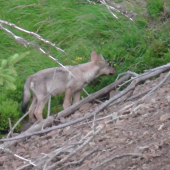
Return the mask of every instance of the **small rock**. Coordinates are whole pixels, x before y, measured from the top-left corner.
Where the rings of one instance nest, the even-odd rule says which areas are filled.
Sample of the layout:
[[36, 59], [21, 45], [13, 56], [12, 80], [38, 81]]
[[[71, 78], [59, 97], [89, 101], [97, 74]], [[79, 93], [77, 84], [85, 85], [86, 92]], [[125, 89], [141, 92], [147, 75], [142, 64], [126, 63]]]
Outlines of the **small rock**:
[[149, 133], [149, 131], [144, 131], [143, 136], [150, 134]]
[[160, 121], [163, 122], [169, 119], [170, 119], [170, 114], [165, 114], [160, 117]]
[[124, 144], [126, 142], [126, 138], [119, 138], [121, 139], [117, 139], [115, 142], [118, 144]]
[[162, 130], [162, 129], [164, 126], [164, 124], [160, 125], [160, 127], [158, 129], [158, 131]]
[[140, 149], [138, 150], [145, 151], [149, 149], [149, 146], [143, 146], [138, 148]]
[[160, 103], [160, 108], [162, 108], [166, 106], [165, 102], [164, 104], [163, 102], [161, 105]]
[[41, 146], [46, 145], [48, 142], [48, 140], [45, 140], [41, 142]]
[[71, 133], [71, 129], [70, 126], [66, 126], [68, 127], [64, 128], [63, 132], [65, 135], [69, 135]]
[[151, 101], [151, 103], [156, 103], [156, 99], [154, 98], [152, 98]]

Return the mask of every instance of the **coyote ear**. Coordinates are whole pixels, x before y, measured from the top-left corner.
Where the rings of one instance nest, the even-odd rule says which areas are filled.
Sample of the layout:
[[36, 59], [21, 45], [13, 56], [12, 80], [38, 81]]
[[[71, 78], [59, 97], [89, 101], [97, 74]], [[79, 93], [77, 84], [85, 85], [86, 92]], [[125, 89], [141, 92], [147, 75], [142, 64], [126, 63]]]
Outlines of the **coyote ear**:
[[105, 60], [101, 52], [99, 55], [100, 58], [99, 63], [100, 65], [104, 65], [105, 64]]
[[103, 57], [102, 53], [99, 54], [100, 60], [104, 60], [105, 61], [104, 57]]
[[92, 51], [91, 56], [91, 61], [97, 62], [99, 59], [99, 57], [95, 51]]

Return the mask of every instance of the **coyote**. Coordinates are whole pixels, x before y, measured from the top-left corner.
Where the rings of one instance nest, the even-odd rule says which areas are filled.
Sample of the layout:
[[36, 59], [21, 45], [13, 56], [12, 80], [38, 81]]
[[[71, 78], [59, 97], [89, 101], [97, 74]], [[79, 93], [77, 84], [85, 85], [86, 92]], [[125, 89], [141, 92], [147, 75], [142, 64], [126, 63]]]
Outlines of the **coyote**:
[[74, 66], [66, 66], [66, 69], [62, 67], [60, 67], [50, 68], [39, 71], [33, 75], [29, 76], [26, 81], [23, 88], [22, 108], [22, 112], [25, 113], [31, 96], [30, 90], [28, 89], [31, 89], [33, 93], [33, 97], [32, 102], [29, 108], [30, 113], [29, 114], [29, 122], [33, 123], [34, 122], [36, 121], [35, 116], [40, 122], [43, 120], [42, 113], [43, 109], [45, 105], [49, 99], [49, 96], [52, 95], [56, 96], [61, 93], [65, 92], [65, 96], [63, 104], [63, 108], [65, 109], [70, 106], [72, 101], [72, 96], [73, 98], [73, 104], [79, 101], [80, 99], [80, 95], [82, 87], [83, 88], [96, 78], [101, 75], [106, 75], [113, 74], [115, 73], [115, 69], [113, 67], [109, 66], [108, 61], [107, 63], [100, 52], [99, 56], [95, 51], [92, 51], [91, 56], [91, 61], [87, 63]]

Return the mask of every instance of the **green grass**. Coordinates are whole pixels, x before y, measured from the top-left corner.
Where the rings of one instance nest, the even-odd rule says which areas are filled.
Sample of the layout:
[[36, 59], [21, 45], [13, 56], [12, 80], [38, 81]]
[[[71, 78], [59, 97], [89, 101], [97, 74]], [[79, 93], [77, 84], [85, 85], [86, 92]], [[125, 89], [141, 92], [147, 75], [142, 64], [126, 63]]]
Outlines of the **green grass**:
[[[90, 4], [85, 0], [76, 1], [74, 0], [44, 0], [40, 1], [36, 0], [31, 0], [27, 1], [21, 0], [7, 0], [9, 1], [0, 0], [0, 19], [8, 21], [17, 25], [18, 26], [30, 31], [36, 32], [46, 39], [50, 41], [66, 51], [68, 55], [66, 55], [59, 51], [37, 40], [33, 37], [24, 33], [18, 31], [13, 28], [6, 27], [14, 33], [30, 41], [39, 44], [47, 52], [58, 59], [62, 63], [65, 65], [73, 65], [90, 61], [90, 54], [92, 50], [96, 50], [98, 53], [102, 52], [104, 57], [112, 60], [112, 64], [116, 66], [117, 73], [111, 77], [101, 77], [94, 81], [86, 88], [90, 93], [94, 92], [111, 83], [114, 82], [116, 76], [120, 73], [129, 70], [140, 73], [144, 70], [165, 64], [170, 61], [169, 49], [170, 39], [170, 34], [169, 30], [170, 26], [169, 22], [162, 23], [161, 19], [162, 15], [162, 0], [161, 4], [157, 1], [148, 1], [146, 7], [140, 7], [134, 0], [134, 5], [129, 7], [137, 13], [136, 20], [132, 22], [132, 21], [117, 12], [116, 15], [120, 18], [116, 20], [108, 11], [106, 7], [96, 3], [96, 5]], [[28, 51], [31, 53], [20, 61], [16, 66], [18, 77], [16, 83], [17, 89], [14, 91], [6, 91], [1, 85], [1, 93], [5, 93], [7, 98], [3, 100], [11, 99], [18, 102], [20, 106], [22, 95], [22, 88], [25, 81], [28, 76], [42, 69], [57, 66], [59, 65], [32, 47], [28, 47], [26, 48], [15, 42], [15, 40], [2, 30], [0, 30], [0, 47], [1, 51], [0, 55], [0, 59], [7, 58], [17, 53], [20, 54]], [[62, 101], [62, 96], [57, 99], [54, 99], [52, 105], [52, 113], [56, 110], [60, 110], [61, 106], [56, 106], [56, 104], [61, 105]], [[153, 18], [159, 16], [153, 23]], [[22, 6], [25, 5], [30, 5], [35, 4], [34, 6]], [[149, 13], [144, 13], [143, 11], [147, 11]]]

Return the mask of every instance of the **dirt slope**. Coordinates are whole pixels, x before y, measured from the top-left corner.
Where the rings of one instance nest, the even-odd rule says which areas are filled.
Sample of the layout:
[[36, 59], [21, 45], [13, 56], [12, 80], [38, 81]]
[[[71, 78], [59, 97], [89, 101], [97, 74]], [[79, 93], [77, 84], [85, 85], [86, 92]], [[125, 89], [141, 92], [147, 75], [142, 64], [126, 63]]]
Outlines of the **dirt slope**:
[[[105, 126], [102, 131], [82, 148], [73, 155], [64, 163], [59, 166], [63, 170], [91, 170], [98, 165], [115, 156], [130, 153], [137, 153], [142, 154], [142, 157], [127, 156], [112, 160], [96, 168], [98, 170], [113, 170], [111, 169], [120, 170], [169, 170], [170, 168], [170, 110], [170, 78], [168, 78], [167, 82], [151, 95], [145, 98], [145, 100], [132, 107], [137, 109], [130, 114], [131, 110], [127, 108], [126, 110], [121, 111], [119, 115], [126, 115], [118, 120], [112, 121]], [[33, 136], [18, 142], [16, 145], [9, 148], [14, 153], [19, 155], [26, 159], [30, 160], [40, 167], [39, 169], [43, 169], [44, 163], [54, 154], [54, 150], [56, 155], [48, 165], [51, 165], [59, 161], [67, 156], [74, 151], [75, 151], [78, 146], [85, 142], [88, 138], [87, 134], [93, 130], [93, 122], [88, 121], [67, 127], [63, 129], [56, 130], [40, 136]], [[12, 170], [27, 164], [27, 162], [13, 156], [13, 155], [2, 152], [0, 154], [0, 170]], [[107, 109], [97, 115], [95, 119], [101, 118], [111, 114], [116, 112], [140, 99], [136, 97], [136, 99], [118, 104], [114, 106], [107, 107]], [[67, 119], [61, 119], [62, 123], [80, 117], [89, 113], [96, 109], [99, 105], [95, 104], [91, 105], [89, 104], [80, 109], [84, 111], [78, 111]], [[158, 84], [166, 74], [165, 73], [155, 80], [147, 80], [144, 84], [137, 86], [133, 94], [134, 95], [138, 94]], [[110, 118], [104, 119], [100, 121], [95, 121], [95, 128], [99, 125], [105, 125], [105, 120], [111, 120], [111, 116]], [[31, 166], [26, 166], [25, 170], [29, 169], [33, 170], [38, 168]], [[86, 159], [76, 164], [75, 161], [78, 161], [84, 158]], [[74, 163], [74, 165], [65, 165], [70, 162]], [[59, 148], [63, 148], [62, 152], [59, 152]]]

